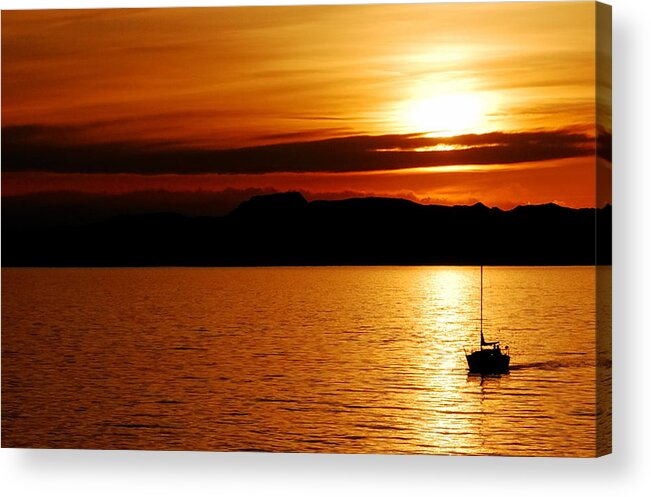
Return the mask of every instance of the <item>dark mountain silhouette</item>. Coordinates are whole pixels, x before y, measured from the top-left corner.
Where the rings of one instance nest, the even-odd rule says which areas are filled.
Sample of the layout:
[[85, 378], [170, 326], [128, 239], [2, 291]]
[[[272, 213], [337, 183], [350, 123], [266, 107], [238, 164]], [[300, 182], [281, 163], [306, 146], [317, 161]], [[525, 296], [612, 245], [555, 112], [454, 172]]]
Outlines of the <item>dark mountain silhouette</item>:
[[189, 217], [174, 213], [123, 215], [105, 221], [83, 226], [37, 227], [3, 227], [2, 266], [215, 266], [310, 265], [427, 265], [432, 264], [555, 265], [579, 265], [610, 264], [611, 206], [600, 209], [570, 209], [553, 204], [522, 206], [506, 211], [477, 204], [470, 206], [421, 205], [404, 199], [386, 198], [356, 198], [334, 201], [306, 201], [299, 192], [254, 196], [223, 217]]
[[220, 191], [172, 191], [160, 189], [154, 189], [115, 194], [101, 194], [65, 191], [39, 192], [21, 195], [7, 195], [2, 197], [2, 224], [7, 227], [37, 227], [71, 225], [81, 226], [107, 220], [118, 215], [129, 214], [151, 214], [172, 210], [190, 217], [203, 216], [224, 216], [245, 200], [257, 195], [276, 193], [271, 189], [252, 188], [242, 189], [227, 188]]

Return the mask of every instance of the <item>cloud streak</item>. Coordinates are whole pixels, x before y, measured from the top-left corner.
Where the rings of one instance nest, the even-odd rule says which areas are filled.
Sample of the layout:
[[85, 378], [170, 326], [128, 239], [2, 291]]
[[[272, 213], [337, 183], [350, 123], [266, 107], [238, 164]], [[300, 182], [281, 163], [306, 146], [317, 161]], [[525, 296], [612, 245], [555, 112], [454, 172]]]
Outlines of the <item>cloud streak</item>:
[[[229, 149], [215, 149], [193, 148], [174, 142], [131, 142], [85, 143], [76, 141], [81, 133], [73, 127], [60, 127], [29, 125], [2, 128], [2, 162], [4, 171], [38, 171], [70, 173], [198, 174], [213, 173], [223, 174], [310, 173], [318, 172], [335, 173], [395, 170], [453, 165], [477, 165], [508, 164], [586, 156], [594, 153], [594, 139], [588, 135], [567, 130], [509, 133], [498, 132], [435, 138], [419, 134], [359, 135], [308, 141], [293, 141], [276, 144]], [[447, 144], [450, 150], [431, 148]]]

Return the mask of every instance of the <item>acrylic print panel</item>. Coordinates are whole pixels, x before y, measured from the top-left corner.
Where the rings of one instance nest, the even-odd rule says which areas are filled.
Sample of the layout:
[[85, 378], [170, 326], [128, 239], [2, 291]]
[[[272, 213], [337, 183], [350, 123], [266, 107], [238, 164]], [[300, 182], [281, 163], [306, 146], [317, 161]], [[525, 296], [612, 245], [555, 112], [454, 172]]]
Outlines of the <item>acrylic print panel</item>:
[[588, 457], [610, 453], [610, 244], [611, 202], [610, 7], [592, 2], [515, 3], [4, 11], [2, 15], [2, 443], [4, 447], [419, 454], [510, 455]]

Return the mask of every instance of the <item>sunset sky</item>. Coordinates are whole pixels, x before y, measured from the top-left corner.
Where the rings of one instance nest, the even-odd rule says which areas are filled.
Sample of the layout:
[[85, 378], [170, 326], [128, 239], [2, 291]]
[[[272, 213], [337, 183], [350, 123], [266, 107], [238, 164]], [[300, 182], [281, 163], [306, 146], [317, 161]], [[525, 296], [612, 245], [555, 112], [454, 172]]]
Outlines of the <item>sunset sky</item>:
[[[253, 192], [299, 190], [309, 198], [340, 198], [366, 195], [403, 197], [426, 203], [453, 204], [483, 203], [504, 208], [521, 204], [554, 202], [571, 207], [595, 206], [596, 83], [606, 97], [610, 96], [610, 65], [596, 76], [595, 47], [595, 6], [594, 2], [333, 6], [230, 8], [13, 11], [2, 12], [2, 196], [59, 191], [98, 194], [132, 194], [152, 190], [167, 192]], [[601, 168], [608, 172], [611, 124], [608, 117], [600, 134]], [[599, 102], [604, 115], [611, 113], [607, 97]]]

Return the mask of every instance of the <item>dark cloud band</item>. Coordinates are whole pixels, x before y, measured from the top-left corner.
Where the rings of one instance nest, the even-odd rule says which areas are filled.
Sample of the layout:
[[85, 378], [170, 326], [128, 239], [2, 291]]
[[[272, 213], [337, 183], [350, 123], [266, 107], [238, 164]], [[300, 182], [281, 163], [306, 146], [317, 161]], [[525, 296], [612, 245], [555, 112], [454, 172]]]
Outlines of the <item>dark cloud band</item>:
[[[4, 171], [45, 171], [67, 173], [197, 174], [206, 173], [233, 174], [262, 174], [276, 172], [359, 172], [470, 164], [482, 165], [515, 163], [585, 156], [595, 152], [595, 140], [587, 135], [565, 130], [533, 132], [472, 134], [453, 137], [433, 138], [419, 134], [385, 135], [378, 136], [362, 135], [311, 141], [299, 141], [243, 148], [212, 150], [186, 147], [177, 143], [126, 142], [82, 143], [83, 130], [33, 125], [2, 128], [2, 162]], [[458, 145], [459, 149], [420, 151], [416, 150], [439, 145]]]

